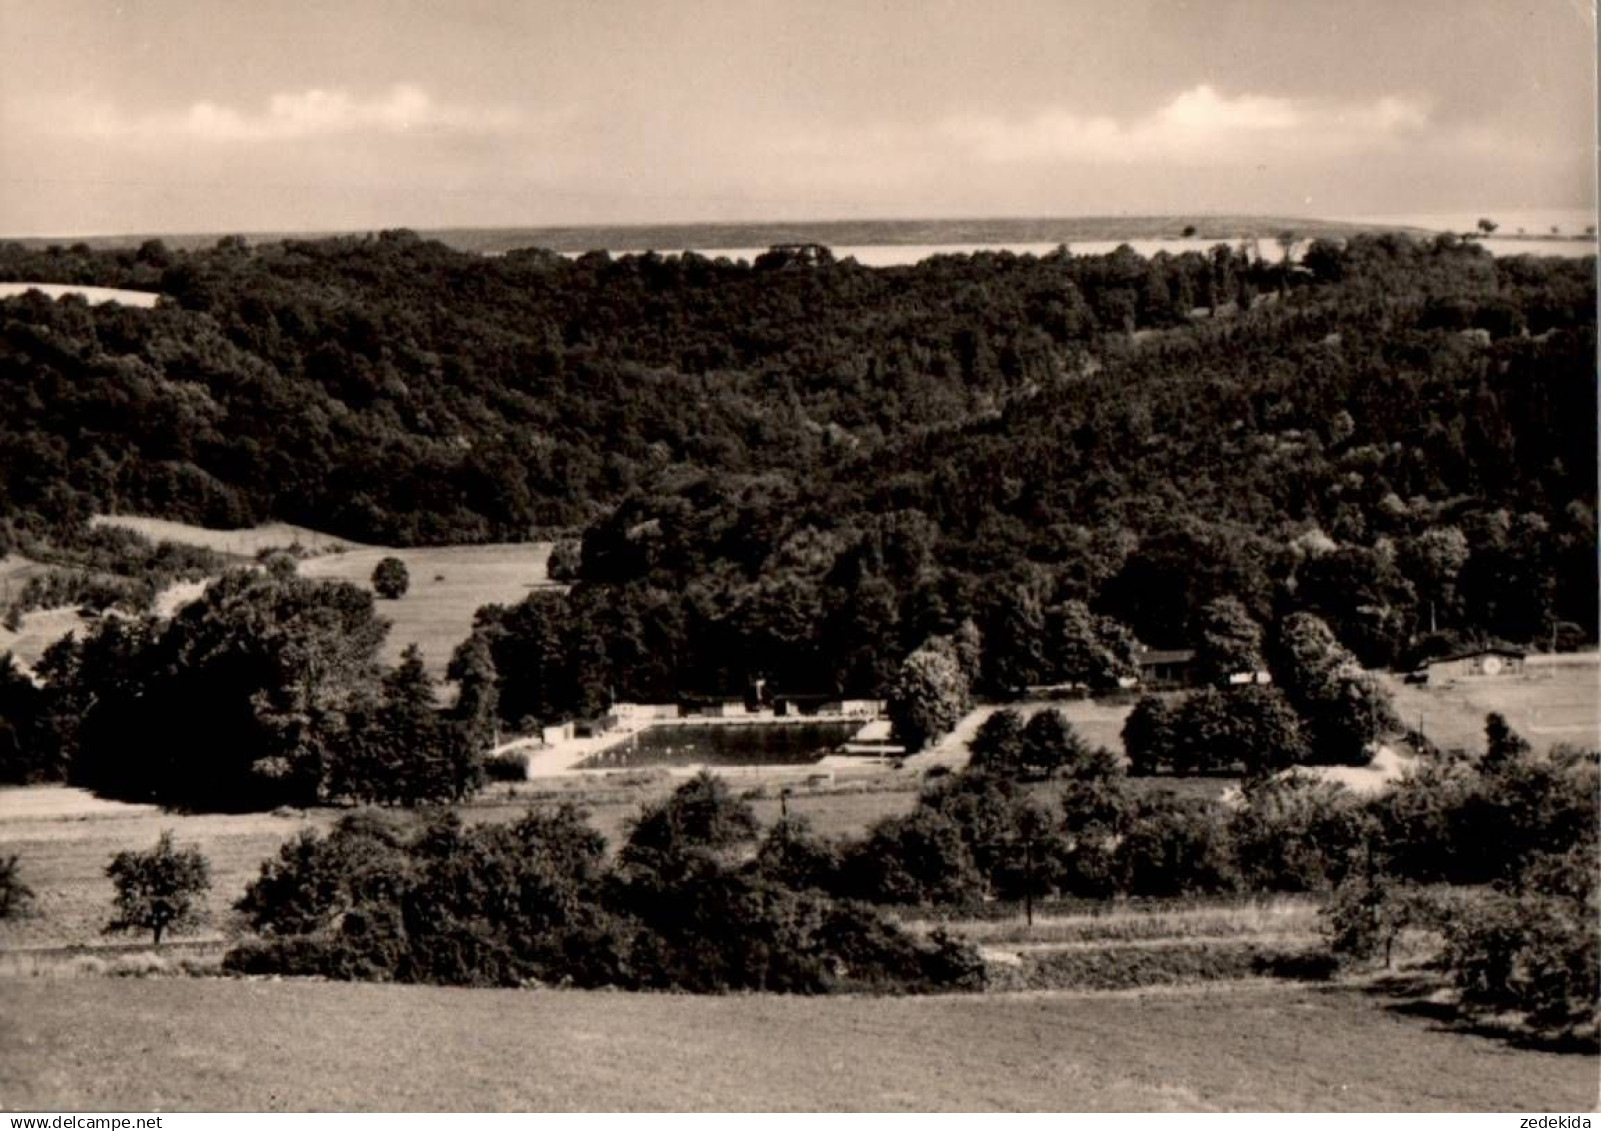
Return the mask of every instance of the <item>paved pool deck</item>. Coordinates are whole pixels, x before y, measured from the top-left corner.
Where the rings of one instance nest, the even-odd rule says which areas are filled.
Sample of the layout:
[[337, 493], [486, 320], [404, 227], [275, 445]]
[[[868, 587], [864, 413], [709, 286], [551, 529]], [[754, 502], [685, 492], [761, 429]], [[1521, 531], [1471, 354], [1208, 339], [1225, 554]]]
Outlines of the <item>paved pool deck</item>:
[[[527, 759], [527, 779], [616, 773], [620, 767], [584, 767], [580, 764], [593, 755], [615, 747], [647, 729], [714, 726], [722, 727], [779, 726], [838, 723], [857, 723], [862, 725], [847, 745], [856, 748], [848, 756], [828, 756], [815, 765], [822, 769], [837, 769], [844, 765], [868, 767], [889, 764], [890, 754], [878, 758], [868, 751], [888, 740], [889, 726], [887, 720], [842, 714], [786, 716], [757, 714], [727, 717], [624, 718], [617, 727], [601, 735], [568, 738], [547, 744], [538, 735], [510, 741], [495, 747], [494, 754], [523, 753]], [[784, 771], [792, 774], [813, 764], [782, 764], [745, 766], [715, 766], [718, 773]], [[691, 775], [706, 767], [698, 765], [656, 767], [678, 775]]]

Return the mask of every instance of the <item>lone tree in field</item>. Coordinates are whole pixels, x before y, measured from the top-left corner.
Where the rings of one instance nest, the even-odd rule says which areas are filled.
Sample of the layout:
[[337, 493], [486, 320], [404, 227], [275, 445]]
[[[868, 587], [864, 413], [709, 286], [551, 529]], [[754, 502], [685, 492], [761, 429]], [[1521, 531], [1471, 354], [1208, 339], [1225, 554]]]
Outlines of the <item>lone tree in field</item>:
[[375, 592], [383, 599], [396, 600], [404, 596], [409, 587], [409, 572], [403, 561], [391, 555], [379, 561], [372, 574], [372, 585]]
[[106, 870], [116, 889], [114, 901], [115, 915], [105, 928], [107, 932], [152, 930], [154, 944], [159, 946], [165, 933], [196, 925], [205, 919], [204, 896], [211, 886], [209, 861], [196, 847], [174, 848], [170, 829], [162, 832], [154, 849], [146, 852], [125, 851], [117, 853]]

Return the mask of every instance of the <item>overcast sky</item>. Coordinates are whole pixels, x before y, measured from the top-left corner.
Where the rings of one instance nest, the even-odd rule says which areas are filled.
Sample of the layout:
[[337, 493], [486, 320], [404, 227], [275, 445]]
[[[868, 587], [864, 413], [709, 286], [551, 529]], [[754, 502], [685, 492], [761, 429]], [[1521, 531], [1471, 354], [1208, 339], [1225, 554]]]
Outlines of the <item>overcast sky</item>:
[[0, 235], [823, 218], [1253, 212], [1323, 215], [1594, 207], [1596, 35], [1589, 0], [550, 0], [0, 0]]

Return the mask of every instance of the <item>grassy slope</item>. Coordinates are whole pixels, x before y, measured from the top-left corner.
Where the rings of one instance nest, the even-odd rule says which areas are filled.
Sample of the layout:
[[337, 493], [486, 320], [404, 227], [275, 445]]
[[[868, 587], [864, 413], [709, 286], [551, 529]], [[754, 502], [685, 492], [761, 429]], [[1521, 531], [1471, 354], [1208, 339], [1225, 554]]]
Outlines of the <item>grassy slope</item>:
[[308, 823], [326, 827], [338, 815], [332, 812], [292, 818], [263, 815], [188, 815], [164, 813], [152, 806], [98, 802], [81, 791], [58, 787], [0, 788], [0, 855], [17, 855], [22, 879], [36, 893], [31, 915], [0, 923], [0, 946], [95, 944], [109, 915], [113, 889], [103, 871], [113, 854], [124, 849], [150, 849], [163, 829], [172, 829], [179, 844], [198, 844], [211, 862], [213, 887], [209, 904], [219, 917], [258, 873], [262, 861], [275, 853], [282, 841]]
[[546, 572], [550, 543], [499, 544], [401, 549], [364, 546], [295, 525], [275, 523], [244, 530], [220, 531], [167, 520], [127, 516], [98, 516], [95, 522], [129, 527], [153, 539], [197, 545], [252, 561], [259, 550], [299, 544], [317, 555], [302, 562], [299, 570], [305, 577], [344, 580], [369, 588], [372, 571], [381, 558], [393, 555], [405, 562], [412, 582], [408, 594], [396, 601], [380, 601], [379, 612], [394, 624], [382, 654], [385, 663], [394, 663], [409, 643], [420, 646], [431, 674], [441, 677], [454, 647], [471, 632], [474, 612], [485, 603], [517, 603], [532, 589], [549, 585]]
[[319, 553], [348, 548], [360, 548], [360, 544], [289, 523], [273, 523], [238, 530], [216, 530], [176, 521], [140, 516], [118, 515], [98, 515], [91, 521], [96, 525], [113, 525], [133, 530], [156, 542], [166, 541], [199, 546], [221, 553], [251, 559], [262, 549], [286, 548], [297, 543], [308, 550]]
[[[83, 623], [73, 607], [34, 612], [26, 616], [18, 632], [0, 625], [0, 657], [9, 652], [26, 668], [36, 663], [47, 647], [61, 636], [81, 627]], [[0, 555], [0, 605], [7, 605], [16, 598], [31, 578], [49, 575], [51, 567], [16, 554]]]
[[0, 625], [0, 656], [10, 652], [23, 667], [30, 668], [39, 661], [49, 646], [68, 634], [85, 630], [86, 622], [78, 616], [75, 608], [68, 607], [36, 611], [25, 616], [20, 631], [14, 633]]
[[476, 609], [489, 603], [514, 604], [527, 596], [530, 590], [548, 586], [546, 567], [550, 543], [528, 543], [389, 550], [366, 549], [314, 557], [302, 563], [300, 573], [306, 577], [345, 580], [368, 588], [376, 563], [386, 556], [396, 556], [406, 564], [410, 579], [409, 591], [399, 600], [379, 600], [378, 612], [394, 623], [382, 656], [387, 663], [395, 663], [406, 644], [417, 643], [432, 674], [441, 676], [454, 648], [470, 634]]
[[732, 997], [460, 990], [378, 985], [198, 980], [0, 980], [0, 1097], [12, 1108], [221, 1109], [560, 1109], [1487, 1110], [1588, 1110], [1596, 1104], [1596, 1059], [1532, 1051], [1442, 1031], [1428, 1021], [1391, 1012], [1360, 991], [1254, 986], [1227, 991], [1088, 996], [1043, 994], [891, 999]]

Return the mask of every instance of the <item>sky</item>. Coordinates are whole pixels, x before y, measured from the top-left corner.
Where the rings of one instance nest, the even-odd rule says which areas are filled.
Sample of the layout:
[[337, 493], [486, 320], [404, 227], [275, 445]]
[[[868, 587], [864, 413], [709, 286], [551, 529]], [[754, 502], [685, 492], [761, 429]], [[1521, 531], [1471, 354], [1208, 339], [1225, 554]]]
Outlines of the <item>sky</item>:
[[1596, 30], [1591, 0], [375, 0], [0, 0], [0, 236], [815, 219], [1233, 213], [1318, 216], [1595, 208]]

